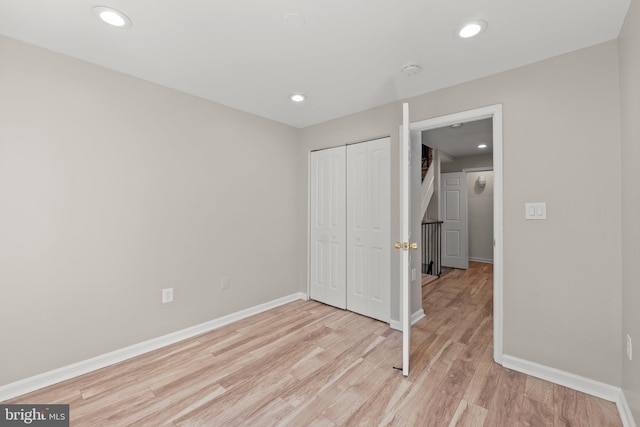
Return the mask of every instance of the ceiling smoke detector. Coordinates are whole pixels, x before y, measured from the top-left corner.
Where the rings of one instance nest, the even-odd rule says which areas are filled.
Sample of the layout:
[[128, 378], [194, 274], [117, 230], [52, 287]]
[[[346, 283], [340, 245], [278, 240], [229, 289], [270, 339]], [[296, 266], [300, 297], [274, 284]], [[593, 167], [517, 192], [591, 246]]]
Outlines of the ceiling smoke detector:
[[405, 76], [410, 77], [419, 73], [421, 70], [420, 66], [419, 66], [415, 64], [411, 64], [404, 66], [401, 71]]

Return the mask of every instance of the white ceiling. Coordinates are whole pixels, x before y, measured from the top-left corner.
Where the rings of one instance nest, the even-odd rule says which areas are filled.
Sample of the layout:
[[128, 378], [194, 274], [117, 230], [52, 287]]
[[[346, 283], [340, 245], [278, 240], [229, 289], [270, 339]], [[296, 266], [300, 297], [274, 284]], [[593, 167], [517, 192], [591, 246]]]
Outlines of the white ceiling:
[[[85, 0], [63, 1], [39, 0], [0, 0], [0, 34], [33, 44], [296, 127], [303, 127], [523, 65], [616, 38], [631, 0], [270, 0]], [[107, 5], [123, 11], [133, 20], [133, 27], [125, 30], [110, 27], [98, 20], [90, 10], [96, 5]], [[465, 22], [477, 19], [488, 21], [488, 31], [474, 39], [458, 39], [453, 32]], [[299, 27], [286, 26], [283, 17], [289, 13], [301, 13], [307, 23]], [[407, 78], [399, 70], [410, 62], [420, 65], [423, 72]], [[296, 90], [305, 93], [309, 99], [302, 105], [293, 104], [287, 97]]]
[[[432, 148], [441, 150], [454, 157], [471, 156], [475, 155], [488, 154], [493, 152], [493, 147], [492, 118], [462, 123], [461, 127], [454, 128], [447, 126], [422, 132], [422, 143]], [[481, 144], [486, 144], [488, 148], [482, 149], [477, 147]]]

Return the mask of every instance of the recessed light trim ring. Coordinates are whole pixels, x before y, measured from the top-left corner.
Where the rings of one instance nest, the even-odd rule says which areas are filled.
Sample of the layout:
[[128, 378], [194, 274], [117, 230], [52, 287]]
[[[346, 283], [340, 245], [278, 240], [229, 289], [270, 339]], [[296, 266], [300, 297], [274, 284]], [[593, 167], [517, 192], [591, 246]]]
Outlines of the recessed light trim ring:
[[307, 96], [301, 93], [295, 93], [289, 96], [290, 100], [296, 103], [300, 103], [306, 100], [307, 98]]
[[466, 39], [475, 37], [482, 33], [487, 29], [488, 25], [486, 21], [480, 20], [475, 20], [466, 23], [458, 29], [457, 34], [458, 38]]
[[111, 26], [122, 29], [126, 29], [131, 28], [133, 24], [131, 20], [128, 16], [121, 12], [117, 10], [110, 7], [104, 6], [95, 6], [92, 10], [95, 16], [105, 23]]

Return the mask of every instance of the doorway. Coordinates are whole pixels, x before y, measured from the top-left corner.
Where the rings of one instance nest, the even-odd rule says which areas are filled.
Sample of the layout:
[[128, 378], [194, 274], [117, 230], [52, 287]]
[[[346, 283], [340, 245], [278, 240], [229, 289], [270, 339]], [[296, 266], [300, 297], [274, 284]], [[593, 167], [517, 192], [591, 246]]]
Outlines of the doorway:
[[[503, 346], [503, 167], [502, 114], [502, 104], [490, 106], [438, 117], [431, 119], [410, 123], [410, 132], [419, 132], [478, 121], [485, 119], [491, 119], [492, 129], [493, 153], [492, 159], [493, 167], [493, 274], [494, 279], [493, 288], [493, 316], [494, 321], [493, 330], [493, 358], [496, 363], [502, 364]], [[421, 153], [413, 153], [417, 156]]]

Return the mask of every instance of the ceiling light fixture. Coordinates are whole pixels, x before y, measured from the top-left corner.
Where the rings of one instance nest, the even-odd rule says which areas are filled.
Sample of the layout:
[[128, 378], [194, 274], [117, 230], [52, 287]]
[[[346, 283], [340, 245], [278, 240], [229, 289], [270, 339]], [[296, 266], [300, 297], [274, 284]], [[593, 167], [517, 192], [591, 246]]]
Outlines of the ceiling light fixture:
[[130, 18], [123, 13], [119, 11], [109, 7], [103, 6], [95, 6], [92, 10], [95, 15], [104, 22], [110, 25], [118, 28], [125, 29], [132, 27], [132, 22]]
[[484, 149], [487, 148], [487, 144], [479, 144], [477, 147], [480, 149]]
[[487, 28], [487, 24], [485, 21], [477, 20], [478, 21], [473, 21], [466, 24], [460, 28], [457, 34], [461, 38], [471, 38], [477, 36]]
[[291, 101], [298, 103], [305, 101], [307, 97], [304, 95], [300, 93], [295, 93], [290, 96]]

